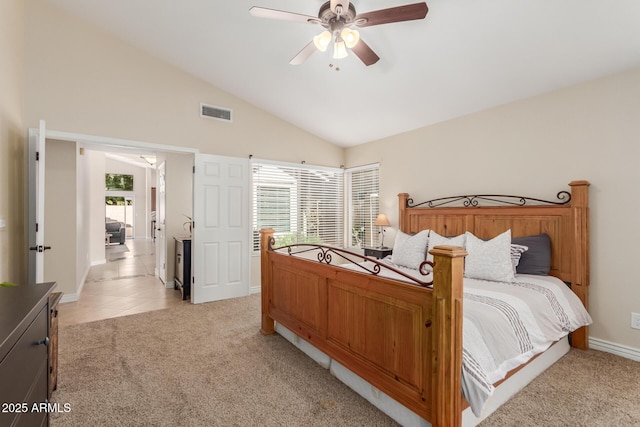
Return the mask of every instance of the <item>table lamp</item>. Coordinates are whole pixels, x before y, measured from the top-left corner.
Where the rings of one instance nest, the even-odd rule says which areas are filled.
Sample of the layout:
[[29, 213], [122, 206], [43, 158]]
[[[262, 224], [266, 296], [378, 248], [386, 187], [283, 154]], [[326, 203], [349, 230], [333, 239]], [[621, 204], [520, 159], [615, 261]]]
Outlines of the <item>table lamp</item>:
[[389, 226], [391, 225], [389, 221], [389, 220], [385, 214], [379, 213], [374, 223], [374, 225], [380, 227], [382, 236], [380, 248], [385, 248], [384, 243], [384, 232], [385, 232], [384, 228], [385, 226]]

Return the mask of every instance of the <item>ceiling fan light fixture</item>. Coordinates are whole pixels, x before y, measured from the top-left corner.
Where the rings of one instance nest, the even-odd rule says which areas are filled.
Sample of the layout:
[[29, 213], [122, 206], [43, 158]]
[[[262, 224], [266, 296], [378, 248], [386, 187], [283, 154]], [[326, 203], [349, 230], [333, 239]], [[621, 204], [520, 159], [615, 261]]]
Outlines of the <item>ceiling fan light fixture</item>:
[[314, 44], [319, 51], [324, 52], [328, 49], [327, 48], [331, 41], [332, 37], [330, 32], [328, 31], [323, 31], [321, 34], [314, 36], [313, 40]]
[[337, 41], [334, 43], [334, 47], [333, 58], [336, 59], [342, 59], [348, 56], [347, 48], [344, 41], [340, 40], [340, 41], [335, 40]]
[[357, 30], [353, 30], [349, 28], [343, 28], [341, 32], [341, 37], [347, 47], [351, 49], [352, 48], [356, 46], [360, 39], [359, 33]]

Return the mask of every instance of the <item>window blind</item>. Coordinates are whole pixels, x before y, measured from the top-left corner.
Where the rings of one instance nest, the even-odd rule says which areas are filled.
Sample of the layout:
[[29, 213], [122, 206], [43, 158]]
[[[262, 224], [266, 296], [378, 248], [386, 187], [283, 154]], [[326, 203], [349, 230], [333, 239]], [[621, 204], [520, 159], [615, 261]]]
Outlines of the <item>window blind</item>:
[[376, 218], [379, 212], [379, 164], [369, 166], [351, 169], [346, 171], [346, 178], [348, 189], [349, 216], [347, 223], [348, 232], [350, 233], [349, 245], [353, 247], [375, 247], [379, 246], [380, 238], [378, 227], [373, 225]]
[[343, 245], [344, 203], [344, 181], [342, 169], [255, 160], [252, 161], [253, 243], [254, 252], [259, 250], [259, 229], [272, 227], [275, 231], [276, 246], [300, 243], [313, 243], [339, 246]]

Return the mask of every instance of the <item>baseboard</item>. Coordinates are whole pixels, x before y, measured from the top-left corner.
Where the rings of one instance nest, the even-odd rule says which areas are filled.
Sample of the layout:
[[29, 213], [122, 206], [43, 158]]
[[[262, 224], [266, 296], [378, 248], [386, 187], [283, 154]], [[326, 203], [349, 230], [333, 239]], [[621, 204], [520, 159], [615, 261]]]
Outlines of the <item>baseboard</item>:
[[170, 289], [175, 289], [175, 281], [171, 280], [173, 281], [167, 281], [165, 284], [165, 288]]
[[99, 259], [101, 260], [93, 261], [91, 262], [91, 266], [102, 265], [107, 263], [106, 259]]
[[60, 301], [61, 304], [66, 303], [74, 302], [78, 301], [78, 297], [79, 293], [76, 293], [72, 294], [63, 294], [63, 295]]
[[252, 286], [254, 287], [250, 287], [250, 295], [261, 293], [261, 286]]
[[81, 279], [77, 288], [76, 294], [79, 295], [80, 295], [85, 284], [87, 278], [90, 271], [90, 266], [87, 266], [87, 267]]
[[640, 349], [630, 347], [619, 344], [596, 338], [590, 337], [589, 340], [589, 347], [592, 349], [606, 352], [630, 359], [636, 361], [640, 361]]

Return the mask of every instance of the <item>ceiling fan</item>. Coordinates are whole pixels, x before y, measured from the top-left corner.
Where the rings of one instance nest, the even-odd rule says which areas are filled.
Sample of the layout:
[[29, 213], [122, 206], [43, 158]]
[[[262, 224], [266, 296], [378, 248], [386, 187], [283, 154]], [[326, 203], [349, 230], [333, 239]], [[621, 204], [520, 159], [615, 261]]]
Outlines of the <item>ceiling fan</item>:
[[404, 21], [424, 19], [428, 11], [426, 3], [417, 3], [357, 14], [354, 5], [348, 0], [332, 0], [326, 2], [321, 6], [317, 17], [255, 6], [249, 10], [251, 16], [295, 22], [303, 22], [320, 25], [326, 30], [314, 37], [289, 63], [293, 65], [298, 65], [303, 63], [317, 50], [324, 52], [331, 44], [333, 48], [333, 59], [340, 59], [346, 57], [349, 49], [367, 66], [374, 64], [381, 58], [359, 37], [359, 32], [351, 27], [365, 27]]

